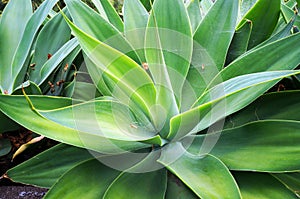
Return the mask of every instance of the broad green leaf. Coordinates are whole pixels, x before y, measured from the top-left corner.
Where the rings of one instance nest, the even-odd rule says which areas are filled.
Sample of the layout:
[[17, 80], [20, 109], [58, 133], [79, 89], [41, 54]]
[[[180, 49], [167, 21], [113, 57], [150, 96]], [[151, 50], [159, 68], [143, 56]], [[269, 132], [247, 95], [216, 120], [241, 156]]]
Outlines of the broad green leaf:
[[[114, 139], [128, 141], [142, 141], [150, 139], [155, 136], [156, 133], [152, 126], [146, 126], [138, 120], [136, 120], [135, 116], [128, 107], [120, 103], [110, 100], [97, 100], [76, 105], [48, 111], [38, 110], [38, 112], [46, 118], [56, 123], [69, 128], [80, 131], [88, 133], [105, 137], [107, 139]], [[157, 140], [158, 136], [154, 138]]]
[[94, 4], [101, 15], [104, 18], [117, 28], [120, 32], [123, 32], [124, 26], [123, 28], [123, 23], [120, 17], [109, 1], [110, 0], [91, 0]]
[[[120, 153], [129, 150], [136, 150], [142, 148], [146, 148], [150, 146], [139, 142], [129, 141], [131, 142], [111, 139], [107, 139], [98, 134], [93, 134], [80, 131], [76, 129], [72, 129], [54, 122], [43, 117], [39, 114], [36, 109], [45, 110], [50, 110], [71, 105], [73, 100], [55, 97], [51, 97], [45, 96], [41, 97], [35, 96], [29, 96], [31, 103], [29, 106], [27, 99], [23, 96], [0, 95], [0, 110], [24, 127], [34, 132], [49, 138], [68, 144], [93, 150], [100, 152], [107, 153]], [[18, 104], [18, 106], [14, 105]]]
[[154, 124], [160, 132], [163, 137], [165, 137], [169, 128], [169, 122], [170, 118], [178, 113], [178, 107], [180, 106], [181, 94], [181, 90], [187, 74], [190, 63], [192, 52], [192, 33], [188, 15], [184, 4], [182, 0], [155, 0], [150, 16], [146, 32], [145, 54], [150, 73], [157, 88], [157, 100], [154, 109], [156, 113], [156, 119]]
[[259, 173], [242, 172], [233, 173], [236, 175], [234, 175], [240, 188], [243, 199], [250, 199], [257, 198], [262, 199], [279, 198], [277, 199], [284, 198], [294, 199], [298, 198], [297, 196], [290, 191], [276, 179], [269, 174]]
[[146, 57], [149, 67], [150, 72], [156, 85], [162, 86], [169, 90], [173, 94], [177, 101], [180, 101], [181, 97], [181, 90], [187, 74], [190, 64], [192, 53], [192, 32], [187, 11], [182, 0], [155, 0], [149, 19], [146, 35]]
[[106, 190], [114, 179], [119, 175], [120, 171], [117, 171], [105, 166], [105, 165], [101, 164], [99, 160], [94, 159], [82, 163], [75, 167], [70, 170], [61, 177], [57, 182], [48, 192], [45, 197], [45, 199], [70, 198], [80, 198], [97, 199], [102, 198]]
[[17, 78], [18, 76], [25, 77], [25, 75], [27, 71], [23, 68], [31, 49], [32, 45], [37, 33], [38, 33], [40, 27], [44, 21], [47, 16], [49, 12], [57, 2], [59, 0], [49, 0], [44, 2], [41, 5], [34, 13], [31, 17], [26, 25], [22, 39], [15, 54], [14, 59], [12, 63], [12, 68], [13, 80], [9, 82], [13, 82], [13, 86], [8, 89], [9, 93], [18, 86], [23, 83], [23, 79]]
[[123, 7], [124, 17], [124, 33], [126, 38], [134, 48], [138, 54], [142, 62], [146, 62], [144, 49], [145, 39], [145, 34], [149, 16], [148, 12], [139, 0], [125, 0], [124, 3]]
[[151, 79], [145, 71], [135, 62], [125, 55], [120, 52], [101, 42], [89, 36], [83, 32], [77, 27], [69, 21], [68, 22], [70, 26], [77, 38], [83, 50], [95, 65], [97, 68], [91, 69], [98, 72], [93, 80], [96, 86], [99, 87], [98, 83], [100, 79], [104, 79], [113, 96], [117, 99], [126, 104], [132, 105], [132, 100], [135, 104], [133, 105], [139, 107], [149, 118], [152, 122], [153, 118], [150, 111], [151, 107], [155, 104], [156, 92], [154, 85]]
[[9, 153], [10, 152], [12, 147], [11, 148], [11, 144], [10, 140], [6, 139], [0, 137], [0, 157], [5, 155]]
[[12, 64], [15, 54], [15, 53], [18, 48], [19, 43], [21, 42], [22, 36], [26, 27], [26, 24], [32, 14], [32, 5], [30, 0], [25, 0], [21, 1], [15, 0], [11, 0], [7, 5], [4, 10], [1, 16], [0, 27], [0, 71], [0, 90], [4, 93], [5, 89], [8, 93], [12, 93], [11, 85], [14, 80], [13, 66]]
[[192, 29], [193, 34], [197, 29], [202, 19], [200, 8], [200, 2], [197, 0], [191, 0], [188, 5], [187, 8], [188, 13], [190, 20], [192, 28]]
[[198, 100], [191, 109], [176, 116], [171, 119], [171, 126], [168, 139], [176, 137], [176, 139], [180, 138], [188, 134], [195, 133], [208, 127], [219, 120], [245, 107], [269, 89], [281, 79], [299, 73], [299, 71], [274, 71], [268, 72], [255, 73], [236, 77], [222, 83], [205, 92]]
[[[71, 35], [71, 31], [64, 19], [62, 15], [59, 13], [51, 19], [43, 28], [38, 35], [35, 48], [35, 52], [31, 62], [33, 64], [35, 64], [34, 69], [30, 67], [29, 72], [30, 80], [38, 84], [42, 83], [40, 79], [47, 78], [40, 75], [41, 70], [42, 70], [44, 65], [48, 60], [48, 54], [55, 55], [53, 54], [58, 53], [58, 50], [70, 39]], [[60, 52], [61, 56], [66, 56], [66, 53]], [[70, 46], [62, 51], [66, 51], [71, 48]], [[50, 57], [53, 59], [57, 59], [57, 54], [56, 57]], [[53, 67], [51, 73], [54, 69]]]
[[300, 95], [300, 91], [288, 91], [284, 92], [269, 93], [264, 95], [259, 98], [254, 102], [247, 107], [236, 113], [230, 116], [225, 124], [224, 128], [231, 128], [240, 126], [253, 121], [266, 120], [293, 120], [300, 121], [300, 115], [298, 114], [300, 110], [298, 107], [300, 107], [300, 103], [299, 101]]
[[19, 129], [20, 127], [19, 125], [9, 118], [4, 114], [0, 111], [0, 133], [6, 132], [9, 131], [13, 131]]
[[192, 155], [185, 151], [184, 147], [179, 143], [174, 143], [173, 145], [169, 145], [165, 150], [163, 150], [161, 158], [158, 161], [164, 165], [182, 181], [199, 197], [205, 199], [212, 199], [225, 198], [232, 199], [241, 198], [238, 187], [235, 181], [227, 167], [218, 159], [211, 155], [201, 156]]
[[298, 172], [296, 173], [289, 173], [273, 174], [271, 175], [280, 181], [282, 183], [289, 189], [293, 192], [299, 197], [300, 195], [299, 191], [300, 189], [300, 173]]
[[100, 41], [116, 49], [129, 56], [136, 61], [139, 61], [139, 59], [134, 51], [131, 46], [121, 33], [111, 24], [96, 12], [81, 1], [73, 0], [67, 0], [66, 3], [69, 11], [75, 24], [82, 30], [86, 33], [90, 35]]
[[165, 198], [168, 199], [198, 199], [197, 195], [193, 192], [179, 179], [175, 176], [171, 174], [168, 174], [168, 180], [166, 194]]
[[236, 30], [232, 41], [231, 42], [228, 52], [226, 60], [226, 65], [228, 64], [247, 51], [249, 41], [252, 29], [252, 22], [250, 21], [245, 21], [244, 24], [239, 27], [240, 28]]
[[[246, 53], [238, 58], [219, 73], [217, 77], [215, 77], [209, 87], [211, 87], [217, 84], [221, 81], [225, 81], [231, 78], [241, 75], [253, 73], [266, 71], [283, 70], [288, 70], [296, 68], [300, 62], [300, 58], [299, 55], [300, 51], [299, 44], [300, 38], [300, 34], [296, 34], [280, 40], [261, 47], [247, 53]], [[285, 49], [289, 49], [288, 51]]]
[[[192, 64], [200, 68], [203, 63], [207, 71], [211, 67], [215, 67], [219, 70], [221, 70], [223, 66], [225, 61], [226, 55], [228, 49], [232, 38], [234, 34], [237, 19], [239, 0], [217, 0], [211, 8], [198, 27], [194, 35], [194, 48]], [[201, 60], [202, 56], [208, 56], [211, 58], [210, 62], [206, 62], [206, 60]], [[206, 53], [207, 55], [201, 55]]]
[[185, 101], [188, 99], [183, 99], [182, 106], [183, 111], [187, 109], [203, 92], [211, 80], [217, 75], [224, 65], [228, 49], [235, 30], [239, 0], [218, 0], [211, 8], [198, 27], [194, 35], [194, 44], [193, 55], [190, 68], [182, 92], [182, 96], [189, 96], [190, 101]]
[[153, 198], [158, 199], [162, 199], [164, 198], [167, 182], [167, 173], [165, 169], [156, 171], [144, 173], [123, 173], [115, 179], [113, 183], [109, 187], [105, 193], [103, 199], [128, 199], [126, 198], [138, 199], [142, 198], [147, 199], [151, 199]]
[[[192, 153], [203, 153], [207, 152], [219, 158], [232, 170], [260, 171], [263, 172], [288, 172], [300, 170], [300, 163], [298, 156], [300, 149], [298, 143], [300, 139], [300, 130], [299, 132], [300, 123], [297, 121], [271, 120], [260, 121], [249, 123], [243, 126], [225, 130], [222, 132], [193, 137], [195, 140], [191, 147]], [[217, 141], [213, 148], [208, 152], [206, 147], [209, 143], [204, 141], [207, 140], [214, 139]]]
[[9, 178], [15, 182], [34, 185], [41, 187], [49, 188], [66, 172], [75, 166], [79, 163], [93, 158], [93, 157], [87, 150], [63, 144], [60, 144], [54, 147], [53, 147], [22, 163], [11, 169], [6, 173]]
[[250, 49], [257, 45], [265, 40], [270, 37], [273, 31], [276, 26], [278, 19], [279, 19], [280, 11], [281, 0], [273, 0], [271, 4], [269, 0], [258, 0], [255, 4], [247, 13], [242, 20], [238, 26], [238, 27], [242, 25], [243, 24], [245, 20], [249, 20], [252, 22], [253, 26], [250, 38], [249, 43], [248, 49]]

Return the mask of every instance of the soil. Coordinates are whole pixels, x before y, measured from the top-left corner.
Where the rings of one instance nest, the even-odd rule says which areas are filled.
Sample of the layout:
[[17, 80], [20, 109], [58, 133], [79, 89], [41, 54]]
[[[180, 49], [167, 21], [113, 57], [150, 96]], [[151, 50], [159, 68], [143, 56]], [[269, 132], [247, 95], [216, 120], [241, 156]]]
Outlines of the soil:
[[47, 190], [47, 189], [40, 188], [29, 186], [0, 186], [0, 199], [42, 199], [45, 194], [46, 194]]
[[[0, 138], [5, 138], [10, 140], [12, 147], [10, 153], [4, 156], [0, 157], [0, 176], [5, 175], [6, 171], [15, 166], [27, 160], [41, 152], [57, 144], [55, 141], [45, 138], [39, 142], [34, 144], [27, 149], [19, 155], [12, 161], [12, 157], [15, 152], [21, 145], [26, 143], [35, 137], [33, 133], [25, 129], [20, 129], [13, 132], [7, 132], [2, 134]], [[43, 198], [47, 191], [47, 189], [43, 188], [36, 187], [15, 183], [5, 178], [0, 178], [0, 199], [38, 199]]]

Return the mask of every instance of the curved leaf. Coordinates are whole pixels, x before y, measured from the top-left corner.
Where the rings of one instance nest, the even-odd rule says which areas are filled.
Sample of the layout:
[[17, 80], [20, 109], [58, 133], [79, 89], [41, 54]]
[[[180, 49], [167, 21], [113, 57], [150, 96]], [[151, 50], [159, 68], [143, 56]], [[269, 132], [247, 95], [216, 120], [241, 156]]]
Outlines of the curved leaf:
[[0, 27], [0, 67], [0, 89], [3, 94], [6, 89], [8, 93], [12, 93], [11, 85], [14, 80], [15, 75], [12, 63], [18, 46], [21, 41], [26, 25], [27, 21], [29, 20], [32, 15], [32, 5], [30, 0], [25, 0], [21, 1], [15, 0], [11, 0], [6, 6], [1, 16]]
[[298, 198], [297, 196], [290, 191], [276, 179], [269, 174], [256, 173], [238, 172], [234, 175], [240, 187], [241, 192], [244, 199], [250, 199], [257, 198], [261, 199], [280, 198], [285, 198], [294, 199]]
[[145, 54], [144, 50], [145, 38], [146, 29], [148, 21], [149, 15], [148, 11], [145, 8], [139, 0], [125, 0], [123, 5], [124, 19], [124, 33], [126, 38], [134, 48], [138, 54], [142, 62], [146, 62]]
[[10, 152], [12, 147], [11, 148], [11, 144], [10, 140], [2, 138], [1, 136], [0, 139], [0, 157], [5, 155], [9, 153]]
[[200, 135], [192, 138], [195, 138], [194, 144], [192, 144], [191, 149], [194, 153], [202, 153], [206, 150], [205, 145], [201, 146], [204, 139], [210, 140], [214, 138], [217, 142], [209, 153], [219, 158], [232, 170], [262, 171], [263, 172], [288, 172], [300, 170], [300, 161], [298, 157], [300, 150], [299, 146], [300, 136], [300, 122], [279, 120], [268, 120], [266, 121], [261, 121], [249, 123], [243, 126], [226, 130], [220, 133], [216, 133], [204, 135]]
[[[247, 53], [246, 53], [238, 58], [224, 69], [217, 75], [209, 86], [209, 89], [222, 81], [225, 81], [231, 78], [236, 77], [240, 75], [248, 74], [258, 72], [280, 70], [288, 70], [296, 68], [300, 62], [300, 57], [298, 56], [300, 52], [299, 44], [300, 38], [300, 34], [296, 34], [280, 40], [261, 47]], [[285, 50], [289, 48], [289, 51]]]
[[[187, 8], [188, 13], [192, 28], [192, 32], [194, 33], [197, 29], [202, 19], [200, 8], [200, 2], [197, 0], [191, 0], [188, 5]], [[201, 2], [202, 4], [202, 1]]]
[[159, 199], [163, 199], [165, 194], [166, 187], [167, 175], [166, 170], [158, 170], [158, 171], [143, 173], [123, 173], [115, 179], [113, 183], [109, 187], [104, 194], [103, 199], [125, 199], [127, 198], [138, 199], [142, 198], [147, 199], [153, 199], [151, 198]]
[[[146, 32], [145, 53], [148, 67], [154, 82], [157, 87], [156, 115], [156, 119], [154, 125], [159, 129], [163, 129], [159, 132], [165, 137], [169, 128], [169, 119], [178, 113], [178, 107], [180, 107], [181, 94], [181, 90], [187, 74], [190, 63], [192, 52], [192, 33], [188, 15], [184, 4], [182, 0], [156, 0], [151, 11]], [[175, 11], [176, 15], [173, 14]]]
[[93, 158], [93, 156], [85, 149], [78, 148], [63, 144], [60, 144], [47, 150], [7, 171], [7, 175], [12, 181], [16, 182], [33, 185], [41, 187], [49, 188], [66, 172], [72, 168], [79, 163]]
[[13, 88], [8, 89], [8, 93], [19, 86], [19, 85], [23, 83], [23, 79], [21, 78], [17, 78], [17, 76], [25, 77], [25, 75], [27, 71], [23, 68], [26, 61], [30, 52], [33, 42], [40, 27], [44, 21], [50, 11], [54, 6], [57, 2], [59, 0], [49, 0], [44, 2], [43, 2], [40, 7], [36, 10], [26, 25], [26, 27], [21, 41], [16, 52], [12, 65], [13, 65], [12, 71], [13, 77], [13, 84], [14, 82]]
[[[97, 199], [102, 198], [106, 190], [113, 180], [118, 176], [120, 172], [112, 169], [100, 163], [98, 159], [92, 159], [94, 160], [89, 160], [78, 165], [70, 170], [61, 177], [57, 182], [48, 192], [45, 197], [45, 199], [70, 198], [82, 198]], [[87, 182], [89, 183], [82, 183]], [[76, 187], [76, 189], [73, 188]]]
[[298, 172], [296, 173], [289, 173], [273, 174], [271, 175], [280, 181], [282, 183], [289, 189], [295, 193], [299, 199], [300, 193], [299, 194], [300, 186], [300, 173]]
[[208, 127], [219, 120], [245, 107], [273, 86], [279, 79], [300, 73], [297, 71], [274, 71], [270, 72], [255, 73], [234, 78], [233, 78], [222, 83], [205, 92], [194, 105], [194, 108], [187, 111], [176, 116], [171, 119], [171, 126], [168, 139], [174, 138], [178, 139], [188, 134], [195, 133]]
[[171, 174], [168, 174], [168, 180], [166, 194], [165, 198], [168, 199], [198, 199], [197, 195], [193, 192], [179, 179], [175, 176]]
[[247, 51], [247, 49], [251, 33], [252, 29], [252, 22], [250, 21], [245, 21], [244, 24], [239, 27], [239, 29], [237, 29], [235, 33], [232, 41], [229, 48], [227, 56], [226, 61], [227, 64], [231, 62], [241, 55]]
[[275, 28], [279, 18], [280, 12], [280, 10], [281, 0], [273, 0], [271, 5], [269, 0], [258, 0], [254, 6], [249, 10], [242, 20], [238, 26], [238, 27], [242, 24], [244, 20], [248, 20], [252, 21], [253, 25], [253, 27], [250, 38], [249, 43], [248, 49], [250, 49], [257, 45], [271, 36], [272, 33]]
[[98, 81], [102, 77], [105, 81], [113, 96], [118, 99], [125, 104], [129, 104], [132, 105], [131, 101], [135, 102], [135, 106], [138, 106], [152, 121], [152, 116], [150, 112], [150, 108], [155, 104], [156, 96], [156, 92], [154, 85], [152, 81], [146, 72], [135, 62], [125, 55], [120, 52], [101, 42], [89, 36], [83, 32], [77, 27], [67, 19], [68, 23], [75, 34], [80, 43], [83, 50], [91, 60], [97, 68], [92, 69], [98, 71], [97, 76], [93, 80], [96, 86], [99, 87]]
[[103, 17], [112, 24], [121, 32], [123, 32], [123, 23], [120, 17], [114, 8], [110, 3], [108, 0], [90, 0], [93, 2], [97, 9], [100, 13], [102, 17]]
[[[70, 39], [71, 35], [71, 31], [64, 19], [62, 15], [59, 13], [55, 16], [50, 20], [49, 20], [40, 32], [37, 38], [34, 55], [31, 62], [35, 64], [34, 69], [30, 70], [30, 80], [38, 84], [42, 84], [42, 79], [47, 78], [43, 76], [40, 76], [40, 72], [43, 68], [43, 66], [48, 60], [48, 54], [54, 55], [55, 53], [59, 53], [58, 50]], [[62, 51], [64, 51], [73, 48], [69, 46]], [[64, 58], [67, 54], [60, 52], [61, 55], [62, 53]], [[50, 59], [57, 59], [57, 56], [55, 57], [52, 56]], [[55, 69], [52, 68], [51, 72]]]
[[69, 11], [75, 24], [82, 30], [86, 33], [90, 35], [100, 41], [105, 43], [114, 48], [126, 54], [136, 61], [140, 61], [134, 50], [128, 42], [124, 37], [121, 32], [120, 32], [111, 24], [96, 12], [81, 1], [73, 0], [67, 0], [66, 3]]
[[293, 120], [300, 121], [300, 117], [299, 113], [300, 109], [300, 104], [299, 100], [300, 96], [300, 91], [286, 91], [284, 92], [268, 93], [259, 98], [254, 102], [252, 104], [233, 115], [229, 117], [225, 124], [224, 128], [230, 128], [237, 127], [250, 122], [254, 121], [275, 119], [280, 120]]
[[189, 96], [192, 100], [183, 99], [183, 110], [187, 110], [190, 105], [199, 97], [200, 97], [209, 83], [219, 72], [223, 68], [225, 61], [227, 52], [232, 38], [234, 34], [237, 17], [239, 0], [218, 0], [213, 5], [198, 27], [194, 35], [193, 54], [191, 65], [185, 83], [184, 87], [182, 90], [182, 96]]
[[[204, 199], [221, 198], [228, 198], [232, 199], [241, 198], [238, 187], [234, 179], [229, 171], [225, 165], [219, 160], [213, 156], [209, 155], [203, 156], [195, 156], [185, 151], [181, 144], [176, 143], [163, 150], [161, 158], [158, 161], [164, 165], [190, 188], [193, 190], [196, 195]], [[175, 156], [181, 154], [175, 159], [171, 159]]]
[[[122, 153], [127, 150], [136, 150], [142, 148], [146, 148], [150, 146], [139, 142], [129, 141], [123, 141], [111, 139], [107, 139], [104, 137], [90, 133], [80, 131], [66, 127], [45, 118], [38, 114], [35, 108], [43, 110], [49, 110], [67, 106], [69, 105], [62, 105], [66, 103], [72, 104], [72, 100], [68, 99], [51, 97], [42, 97], [30, 96], [31, 103], [29, 107], [26, 97], [22, 96], [0, 95], [0, 110], [24, 127], [32, 131], [58, 141], [75, 146], [81, 147], [105, 153]], [[14, 106], [18, 103], [18, 107]], [[34, 105], [36, 107], [31, 107]]]
[[128, 107], [120, 103], [110, 100], [98, 100], [96, 101], [92, 101], [76, 105], [48, 111], [38, 110], [37, 111], [46, 118], [52, 121], [65, 127], [68, 127], [80, 131], [88, 133], [105, 137], [107, 139], [113, 139], [131, 141], [142, 141], [150, 139], [155, 136], [156, 132], [154, 130], [152, 126], [146, 126], [138, 120], [137, 121], [134, 115]]

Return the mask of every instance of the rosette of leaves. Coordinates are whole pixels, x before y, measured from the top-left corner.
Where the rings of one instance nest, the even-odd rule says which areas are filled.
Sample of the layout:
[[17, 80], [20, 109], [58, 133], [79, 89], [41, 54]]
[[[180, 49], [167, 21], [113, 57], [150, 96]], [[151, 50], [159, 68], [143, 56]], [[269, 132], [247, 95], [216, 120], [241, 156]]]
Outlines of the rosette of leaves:
[[[263, 95], [283, 78], [298, 74], [296, 68], [300, 62], [299, 51], [300, 34], [289, 35], [292, 27], [288, 23], [278, 34], [274, 32], [279, 19], [281, 0], [273, 1], [268, 17], [264, 17], [265, 9], [270, 6], [269, 1], [261, 0], [257, 1], [238, 23], [239, 7], [239, 0], [197, 1], [186, 4], [181, 0], [154, 0], [150, 14], [139, 0], [124, 0], [124, 20], [123, 22], [108, 1], [94, 1], [99, 13], [77, 0], [65, 0], [74, 24], [66, 17], [67, 22], [78, 40], [85, 54], [86, 66], [94, 84], [103, 96], [84, 102], [68, 98], [46, 97], [30, 95], [20, 96], [0, 95], [0, 109], [11, 118], [32, 131], [64, 143], [57, 146], [8, 171], [5, 176], [15, 181], [38, 186], [51, 188], [44, 198], [243, 198], [295, 198], [299, 187], [299, 126], [299, 116], [293, 108], [297, 107], [299, 91]], [[250, 21], [252, 26], [245, 34], [246, 39], [238, 39], [237, 32]], [[237, 53], [232, 53], [236, 44], [244, 47]], [[227, 66], [224, 61], [233, 55]], [[266, 27], [263, 31], [259, 32], [260, 27]], [[288, 99], [288, 103], [283, 103], [283, 99]]]
[[[21, 88], [24, 87], [29, 94], [42, 95], [40, 94], [59, 95], [63, 92], [63, 84], [57, 86], [56, 82], [66, 82], [71, 80], [68, 76], [70, 69], [64, 71], [63, 69], [66, 64], [70, 65], [79, 52], [80, 48], [76, 39], [71, 39], [71, 31], [67, 24], [60, 13], [53, 13], [52, 9], [58, 1], [56, 0], [46, 1], [42, 4], [34, 12], [32, 6], [32, 2], [29, 0], [20, 1], [16, 0], [10, 0], [1, 16], [0, 27], [0, 93], [7, 95], [15, 94], [13, 95], [21, 94]], [[20, 127], [17, 124], [0, 112], [0, 133], [16, 130]], [[6, 151], [0, 154], [9, 153], [10, 146], [8, 140], [0, 139], [0, 151]], [[48, 81], [54, 82], [49, 86]], [[52, 12], [51, 17], [47, 16]], [[69, 15], [65, 9], [65, 14]]]

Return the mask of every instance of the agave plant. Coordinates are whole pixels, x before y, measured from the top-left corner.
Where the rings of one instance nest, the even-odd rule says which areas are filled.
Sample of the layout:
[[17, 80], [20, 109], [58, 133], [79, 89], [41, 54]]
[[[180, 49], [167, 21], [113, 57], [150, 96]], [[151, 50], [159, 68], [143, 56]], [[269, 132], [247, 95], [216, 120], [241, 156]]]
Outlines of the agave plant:
[[[239, 0], [195, 1], [185, 3], [181, 0], [155, 0], [149, 13], [140, 0], [125, 0], [123, 9], [124, 15], [124, 23], [107, 0], [93, 1], [99, 13], [77, 0], [65, 0], [66, 4], [73, 21], [64, 16], [84, 52], [86, 67], [96, 88], [103, 96], [86, 101], [57, 97], [27, 95], [24, 91], [24, 96], [0, 95], [0, 108], [5, 114], [30, 130], [63, 143], [8, 171], [5, 176], [15, 181], [38, 186], [51, 188], [44, 198], [230, 198], [295, 198], [299, 187], [299, 125], [299, 115], [293, 111], [292, 105], [297, 107], [299, 91], [263, 95], [283, 78], [299, 74], [295, 69], [300, 62], [299, 51], [300, 34], [290, 35], [292, 22], [275, 32], [280, 16], [281, 0], [273, 1], [268, 17], [264, 17], [265, 8], [271, 7], [268, 0], [258, 0], [245, 15], [239, 13]], [[289, 99], [287, 103], [281, 104], [283, 97]], [[239, 22], [238, 17], [243, 16]]]
[[[33, 12], [32, 7], [32, 2], [29, 0], [20, 1], [14, 0], [10, 0], [5, 9], [1, 17], [0, 28], [0, 93], [5, 94], [21, 94], [21, 87], [25, 87], [26, 91], [31, 94], [43, 94], [57, 95], [61, 94], [63, 89], [62, 85], [58, 86], [55, 83], [62, 80], [67, 83], [68, 79], [67, 77], [68, 71], [58, 70], [67, 64], [72, 62], [75, 57], [79, 52], [80, 48], [76, 39], [71, 39], [71, 31], [60, 13], [53, 13], [51, 17], [47, 17], [58, 0], [47, 1], [42, 4], [38, 9]], [[0, 133], [15, 130], [20, 127], [0, 111]], [[4, 139], [0, 139], [0, 146], [3, 151], [0, 155], [7, 153], [10, 149], [9, 141]], [[56, 88], [51, 88], [47, 81], [52, 81]], [[69, 15], [66, 10], [65, 13]]]

